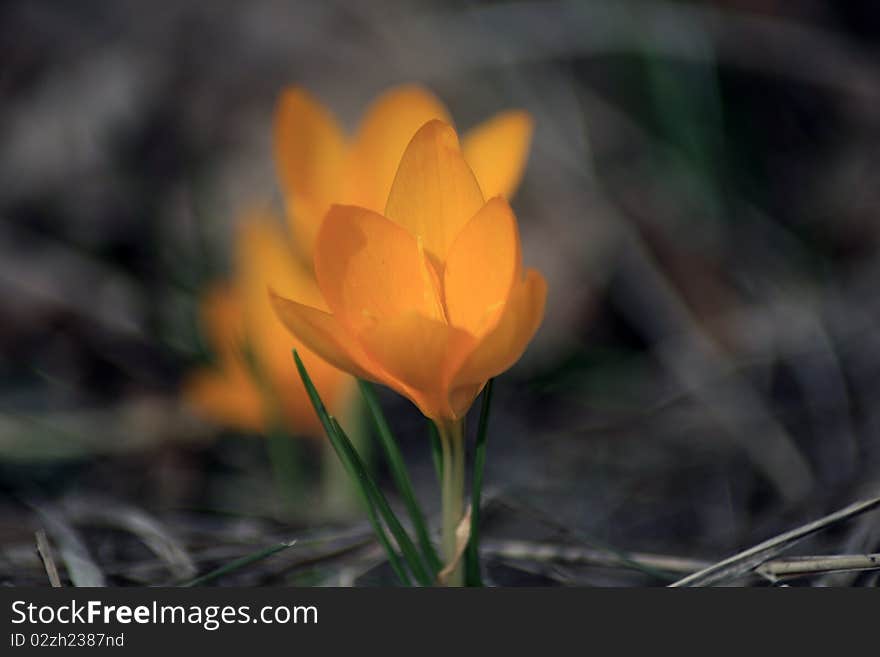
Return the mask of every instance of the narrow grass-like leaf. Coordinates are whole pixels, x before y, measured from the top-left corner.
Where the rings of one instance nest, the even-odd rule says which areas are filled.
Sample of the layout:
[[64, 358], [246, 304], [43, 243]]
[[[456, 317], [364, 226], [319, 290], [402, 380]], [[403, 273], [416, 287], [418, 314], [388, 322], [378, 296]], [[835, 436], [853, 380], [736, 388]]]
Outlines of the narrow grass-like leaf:
[[378, 510], [398, 544], [412, 572], [420, 584], [427, 586], [433, 581], [424, 568], [417, 550], [393, 512], [384, 496], [368, 472], [349, 439], [336, 421], [328, 412], [310, 378], [297, 352], [293, 350], [294, 360], [307, 392], [333, 446], [361, 492], [365, 502], [370, 509], [371, 522], [380, 540], [388, 553], [392, 566], [399, 577], [406, 572], [399, 566], [397, 554], [384, 536], [384, 531], [374, 511]]
[[402, 454], [384, 415], [373, 387], [370, 383], [359, 379], [358, 383], [372, 419], [381, 445], [386, 455], [392, 476], [404, 502], [423, 554], [429, 565], [434, 576], [438, 573], [442, 566], [428, 533], [426, 520], [417, 500]]
[[400, 582], [405, 586], [412, 586], [412, 581], [399, 555], [389, 539], [369, 492], [362, 484], [354, 467], [341, 453], [334, 441], [334, 447], [346, 470], [349, 474], [362, 498], [368, 517], [369, 521], [380, 544], [386, 552], [391, 567]]
[[479, 532], [481, 493], [486, 454], [488, 431], [488, 423], [490, 411], [494, 378], [490, 379], [486, 385], [482, 397], [481, 408], [477, 431], [474, 456], [472, 489], [470, 538], [465, 555], [465, 581], [467, 586], [482, 586], [482, 581], [479, 558]]
[[249, 555], [234, 560], [204, 575], [191, 580], [180, 585], [183, 587], [192, 587], [202, 585], [217, 578], [221, 577], [278, 553], [293, 546], [297, 541], [293, 541], [283, 542], [258, 551]]
[[406, 586], [412, 585], [411, 579], [402, 564], [399, 556], [388, 538], [378, 514], [369, 489], [365, 484], [350, 456], [337, 429], [338, 425], [329, 414], [298, 355], [297, 351], [293, 349], [293, 355], [296, 366], [314, 408], [336, 453], [355, 485], [363, 501], [371, 525], [378, 540], [386, 552], [391, 567], [402, 584]]
[[418, 581], [424, 586], [429, 586], [434, 583], [434, 579], [425, 568], [420, 554], [382, 492], [368, 472], [359, 456], [348, 438], [336, 420], [330, 415], [331, 421], [338, 436], [342, 447], [347, 453], [347, 457], [354, 466], [355, 475], [363, 483], [371, 498], [402, 551], [408, 565]]

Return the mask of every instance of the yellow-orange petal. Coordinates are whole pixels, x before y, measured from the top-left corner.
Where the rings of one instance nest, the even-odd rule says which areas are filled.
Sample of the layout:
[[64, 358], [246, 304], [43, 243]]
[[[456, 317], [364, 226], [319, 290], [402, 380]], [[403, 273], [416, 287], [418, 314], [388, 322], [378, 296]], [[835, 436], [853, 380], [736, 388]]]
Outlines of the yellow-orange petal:
[[237, 290], [242, 299], [242, 309], [247, 316], [258, 310], [261, 314], [268, 310], [270, 314], [267, 290], [270, 283], [279, 294], [297, 299], [302, 303], [326, 310], [326, 306], [311, 267], [303, 264], [296, 258], [290, 241], [282, 223], [271, 211], [255, 209], [245, 213], [239, 221], [236, 232], [235, 249], [235, 268]]
[[434, 94], [419, 85], [404, 85], [392, 89], [379, 96], [367, 110], [352, 141], [347, 164], [347, 178], [342, 202], [366, 208], [383, 213], [396, 172], [405, 149], [419, 128], [432, 119], [453, 123], [446, 108]]
[[269, 301], [268, 289], [271, 284], [281, 295], [300, 299], [305, 303], [320, 303], [322, 298], [313, 278], [294, 256], [282, 226], [270, 216], [253, 212], [240, 223], [236, 241], [236, 278], [248, 341], [261, 367], [277, 385], [290, 377], [290, 351], [295, 343], [276, 315]]
[[201, 332], [206, 338], [211, 348], [224, 360], [236, 358], [244, 341], [244, 325], [242, 319], [241, 307], [233, 286], [227, 283], [216, 283], [210, 287], [201, 296], [199, 300], [199, 320]]
[[245, 372], [236, 370], [219, 371], [200, 369], [190, 374], [183, 384], [182, 393], [184, 399], [199, 415], [211, 421], [249, 431], [261, 431], [264, 426], [264, 409], [262, 397], [256, 387], [247, 377]]
[[447, 386], [451, 369], [459, 362], [472, 345], [474, 339], [465, 332], [438, 320], [428, 318], [414, 311], [363, 330], [360, 336], [361, 342], [368, 353], [394, 379], [387, 384], [410, 398], [426, 416], [437, 419], [454, 417], [448, 403]]
[[315, 254], [315, 270], [319, 286], [330, 309], [341, 321], [355, 331], [412, 311], [436, 318], [442, 317], [442, 309], [426, 258], [418, 239], [382, 215], [363, 208], [334, 205], [326, 217], [318, 237]]
[[508, 199], [512, 197], [520, 182], [524, 171], [532, 138], [534, 122], [530, 114], [521, 110], [511, 110], [500, 113], [474, 128], [465, 135], [462, 141], [464, 156], [475, 175], [486, 198], [501, 195]]
[[505, 308], [515, 282], [519, 281], [521, 257], [520, 243], [516, 219], [508, 203], [502, 197], [495, 197], [487, 202], [470, 220], [455, 239], [449, 251], [444, 272], [444, 289], [446, 308], [450, 323], [478, 337], [493, 329]]
[[280, 97], [276, 108], [274, 124], [274, 149], [278, 174], [287, 205], [293, 233], [301, 253], [309, 255], [322, 218], [330, 204], [339, 198], [346, 154], [346, 143], [344, 135], [333, 115], [318, 101], [302, 88], [292, 87], [285, 90]]
[[496, 327], [484, 337], [466, 359], [454, 377], [452, 388], [453, 394], [458, 387], [480, 384], [510, 368], [520, 357], [539, 326], [543, 318], [547, 287], [543, 276], [533, 268], [526, 271], [525, 278], [515, 286], [505, 309]]
[[453, 128], [442, 121], [432, 120], [419, 129], [405, 150], [389, 194], [385, 215], [405, 228], [413, 235], [421, 237], [426, 251], [440, 264], [445, 261], [449, 247], [467, 222], [482, 207], [484, 200], [478, 183], [462, 154], [457, 136]]
[[346, 332], [342, 325], [331, 314], [280, 296], [270, 289], [270, 296], [272, 304], [278, 317], [291, 333], [307, 348], [340, 370], [365, 379], [379, 380], [374, 367], [355, 338]]

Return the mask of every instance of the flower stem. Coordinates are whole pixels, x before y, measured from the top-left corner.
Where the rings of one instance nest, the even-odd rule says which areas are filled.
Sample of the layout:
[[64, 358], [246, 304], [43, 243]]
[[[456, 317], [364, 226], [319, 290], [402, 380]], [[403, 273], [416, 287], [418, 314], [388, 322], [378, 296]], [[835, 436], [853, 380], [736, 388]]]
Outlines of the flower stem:
[[[442, 557], [446, 566], [457, 558], [457, 544], [456, 530], [462, 520], [464, 509], [465, 458], [464, 433], [464, 419], [455, 421], [439, 421], [437, 426], [441, 444], [442, 464]], [[463, 586], [463, 569], [459, 562], [446, 581], [448, 586]]]

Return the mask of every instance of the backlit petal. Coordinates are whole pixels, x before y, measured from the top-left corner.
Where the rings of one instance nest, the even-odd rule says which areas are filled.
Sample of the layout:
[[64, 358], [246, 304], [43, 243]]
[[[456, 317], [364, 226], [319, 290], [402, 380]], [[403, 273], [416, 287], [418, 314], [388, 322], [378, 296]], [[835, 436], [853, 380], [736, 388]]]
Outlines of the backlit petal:
[[372, 211], [351, 206], [333, 206], [325, 219], [316, 244], [315, 269], [319, 286], [330, 309], [345, 324], [355, 331], [409, 312], [418, 312], [428, 317], [441, 318], [442, 310], [434, 279], [418, 240], [397, 224]]
[[318, 358], [291, 335], [276, 313], [269, 298], [269, 286], [286, 295], [325, 309], [323, 299], [312, 274], [294, 257], [282, 225], [266, 216], [251, 214], [240, 226], [237, 244], [237, 273], [248, 338], [262, 372], [269, 376], [281, 411], [293, 431], [311, 435], [320, 435], [318, 421], [301, 381], [293, 369], [291, 349], [298, 349], [320, 394], [333, 413], [337, 411], [337, 402], [351, 383], [349, 378], [325, 360]]
[[299, 299], [306, 303], [320, 302], [321, 296], [312, 278], [294, 256], [281, 224], [259, 214], [251, 214], [240, 224], [236, 244], [236, 268], [238, 287], [249, 344], [262, 368], [278, 382], [290, 377], [290, 350], [295, 344], [276, 315], [269, 301], [268, 290], [270, 284], [279, 294]]
[[330, 204], [339, 198], [344, 167], [346, 148], [344, 135], [332, 114], [312, 96], [301, 88], [289, 88], [282, 93], [276, 109], [274, 128], [274, 148], [277, 169], [298, 249], [304, 254], [309, 254], [322, 218]]
[[269, 309], [266, 292], [270, 283], [278, 293], [298, 300], [302, 303], [327, 310], [322, 295], [310, 266], [305, 265], [294, 256], [288, 236], [283, 225], [275, 215], [269, 211], [253, 210], [244, 215], [237, 227], [235, 261], [236, 273], [239, 286], [238, 291], [243, 300], [245, 315], [256, 309]]
[[[450, 417], [450, 411], [446, 392], [451, 368], [460, 361], [472, 344], [473, 338], [463, 331], [440, 321], [413, 312], [374, 326], [361, 334], [361, 342], [372, 358], [382, 366], [394, 380], [388, 383], [417, 404], [425, 415], [435, 418]], [[402, 387], [394, 386], [395, 381], [402, 383]]]
[[519, 278], [521, 255], [516, 219], [508, 203], [499, 196], [487, 202], [483, 207], [467, 224], [453, 243], [448, 255], [444, 272], [444, 288], [447, 314], [450, 322], [479, 337], [493, 328], [498, 321], [506, 305], [515, 281]]
[[244, 340], [244, 326], [240, 305], [233, 286], [225, 283], [212, 285], [199, 300], [199, 318], [201, 331], [206, 337], [211, 348], [224, 360], [235, 360]]
[[528, 269], [524, 280], [518, 283], [512, 292], [507, 305], [495, 329], [483, 338], [456, 374], [452, 388], [454, 394], [456, 388], [480, 384], [510, 368], [520, 357], [542, 321], [547, 289], [545, 280], [536, 270]]
[[385, 212], [386, 216], [405, 228], [413, 235], [421, 237], [426, 251], [440, 264], [444, 262], [450, 246], [469, 219], [482, 207], [484, 200], [476, 179], [465, 161], [455, 132], [452, 127], [441, 121], [433, 120], [419, 129], [404, 152], [390, 192]]
[[248, 378], [243, 369], [239, 370], [231, 369], [227, 371], [202, 369], [191, 373], [183, 384], [182, 394], [187, 403], [200, 415], [212, 421], [250, 431], [261, 431], [264, 425], [264, 413], [263, 400], [256, 387]]
[[339, 369], [364, 379], [377, 380], [377, 375], [372, 371], [374, 368], [357, 342], [331, 314], [280, 296], [270, 290], [271, 301], [277, 315], [282, 322], [305, 347]]
[[438, 119], [451, 123], [451, 119], [445, 107], [436, 96], [426, 89], [416, 85], [406, 85], [392, 89], [378, 97], [367, 110], [351, 145], [347, 169], [348, 177], [342, 202], [367, 208], [382, 213], [384, 209], [396, 172], [405, 149], [419, 128], [432, 119]]
[[513, 195], [521, 180], [527, 159], [533, 131], [533, 119], [526, 111], [512, 110], [498, 114], [467, 133], [462, 140], [465, 158], [472, 169], [486, 198], [499, 195], [509, 199]]

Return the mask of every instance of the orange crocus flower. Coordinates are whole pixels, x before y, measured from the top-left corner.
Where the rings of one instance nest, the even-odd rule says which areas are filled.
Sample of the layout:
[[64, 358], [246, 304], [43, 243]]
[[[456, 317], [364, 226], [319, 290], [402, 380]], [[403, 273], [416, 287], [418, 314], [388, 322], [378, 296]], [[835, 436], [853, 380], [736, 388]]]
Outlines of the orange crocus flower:
[[[295, 258], [281, 222], [265, 212], [250, 212], [240, 222], [236, 233], [235, 284], [216, 287], [207, 293], [202, 302], [201, 324], [219, 360], [214, 368], [195, 371], [185, 384], [184, 395], [204, 415], [225, 424], [253, 431], [265, 431], [272, 421], [281, 421], [293, 431], [303, 435], [321, 437], [324, 432], [299, 378], [290, 372], [290, 356], [292, 347], [299, 350], [321, 393], [335, 413], [342, 415], [353, 388], [351, 378], [310, 352], [287, 332], [274, 313], [266, 293], [269, 284], [290, 294], [315, 299], [318, 295], [312, 273]], [[253, 360], [248, 362], [243, 351], [246, 345]]]
[[[324, 217], [333, 203], [354, 205], [379, 212], [383, 211], [403, 153], [416, 131], [428, 121], [436, 118], [452, 125], [448, 111], [436, 96], [418, 85], [402, 85], [380, 95], [367, 110], [353, 138], [347, 138], [332, 113], [305, 90], [295, 87], [284, 90], [276, 109], [274, 146], [278, 174], [286, 202], [292, 231], [303, 257], [311, 262], [315, 239]], [[520, 110], [508, 110], [494, 116], [466, 134], [463, 140], [464, 154], [487, 199], [499, 194], [509, 198], [518, 186], [527, 158], [534, 123], [528, 113]]]
[[[412, 400], [426, 416], [446, 425], [462, 418], [488, 379], [502, 373], [518, 360], [542, 320], [546, 291], [545, 279], [535, 270], [523, 270], [517, 221], [509, 205], [500, 194], [487, 200], [451, 126], [440, 120], [430, 120], [419, 129], [408, 144], [391, 183], [383, 215], [366, 206], [332, 205], [315, 238], [314, 266], [320, 298], [289, 297], [276, 288], [271, 294], [277, 315], [306, 346], [339, 368], [357, 376], [387, 385]], [[494, 150], [499, 162], [503, 161], [501, 143]]]
[[[417, 85], [396, 87], [377, 98], [365, 114], [355, 135], [348, 140], [331, 113], [305, 90], [295, 87], [283, 91], [276, 108], [274, 142], [276, 165], [287, 207], [292, 241], [266, 217], [249, 217], [237, 236], [236, 286], [209, 291], [203, 302], [202, 324], [219, 357], [217, 367], [192, 374], [185, 387], [186, 397], [207, 416], [224, 423], [253, 430], [265, 430], [266, 390], [261, 392], [240, 352], [246, 337], [261, 369], [267, 374], [271, 393], [292, 428], [305, 433], [319, 435], [320, 427], [299, 380], [290, 371], [290, 348], [298, 348], [320, 393], [337, 416], [348, 399], [352, 380], [322, 361], [289, 335], [272, 312], [265, 291], [270, 284], [278, 293], [318, 307], [324, 303], [310, 267], [319, 226], [332, 203], [350, 203], [381, 212], [404, 150], [417, 129], [431, 119], [451, 120], [445, 107], [434, 95]], [[515, 109], [496, 115], [467, 134], [464, 151], [485, 192], [510, 196], [518, 185], [525, 164], [532, 131], [532, 121], [528, 114]]]

